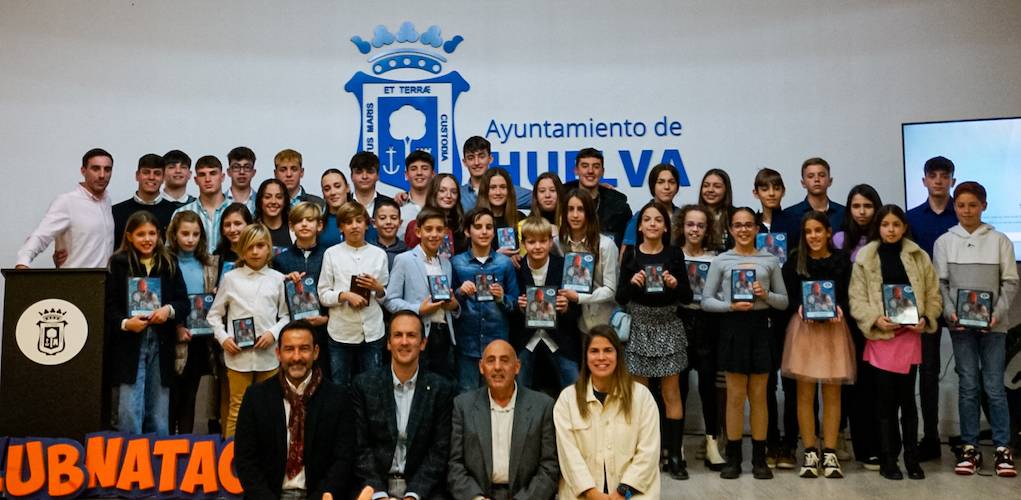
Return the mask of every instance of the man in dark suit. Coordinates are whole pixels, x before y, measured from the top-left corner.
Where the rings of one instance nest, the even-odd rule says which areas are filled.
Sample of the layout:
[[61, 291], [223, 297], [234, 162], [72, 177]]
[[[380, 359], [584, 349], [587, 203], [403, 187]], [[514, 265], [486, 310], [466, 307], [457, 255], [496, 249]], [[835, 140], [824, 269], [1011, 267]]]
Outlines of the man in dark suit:
[[557, 489], [559, 470], [553, 414], [553, 400], [544, 394], [517, 385], [515, 379], [520, 366], [512, 346], [504, 340], [496, 340], [487, 345], [480, 362], [480, 371], [486, 381], [486, 386], [455, 397], [452, 421], [451, 450], [447, 479], [450, 490], [454, 498], [505, 500], [514, 498], [544, 500], [552, 498]]
[[447, 498], [443, 482], [446, 474], [450, 440], [451, 411], [454, 389], [451, 383], [439, 375], [419, 369], [419, 358], [426, 345], [422, 320], [414, 311], [400, 310], [391, 318], [387, 347], [391, 354], [391, 366], [361, 374], [353, 382], [351, 403], [354, 410], [358, 451], [356, 470], [363, 484], [376, 491], [371, 498], [398, 498], [420, 500]]
[[319, 346], [315, 344], [314, 327], [305, 320], [297, 320], [285, 326], [280, 334], [276, 352], [280, 365], [279, 376], [254, 385], [247, 390], [239, 411], [235, 443], [236, 449], [235, 465], [246, 498], [284, 498], [345, 499], [351, 497], [353, 482], [354, 438], [348, 428], [351, 417], [348, 390], [325, 379], [314, 363], [319, 354]]

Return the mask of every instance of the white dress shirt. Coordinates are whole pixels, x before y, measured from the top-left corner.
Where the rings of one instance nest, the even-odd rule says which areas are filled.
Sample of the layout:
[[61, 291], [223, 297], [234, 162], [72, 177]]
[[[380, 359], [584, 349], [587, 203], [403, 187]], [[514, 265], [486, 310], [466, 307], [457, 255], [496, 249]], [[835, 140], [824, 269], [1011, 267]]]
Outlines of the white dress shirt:
[[493, 466], [491, 479], [493, 484], [509, 484], [510, 480], [509, 474], [511, 442], [517, 388], [515, 383], [514, 391], [507, 406], [500, 406], [492, 397], [490, 392], [490, 400]]
[[56, 239], [56, 248], [66, 249], [68, 253], [67, 259], [62, 268], [106, 268], [114, 248], [114, 225], [110, 197], [106, 191], [102, 197], [97, 197], [80, 184], [74, 190], [58, 195], [49, 207], [42, 220], [18, 251], [16, 264], [27, 266]]
[[[307, 489], [304, 464], [298, 474], [293, 478], [288, 479], [285, 471], [282, 486], [282, 490], [294, 489], [303, 490]], [[291, 443], [291, 434], [289, 425], [291, 410], [291, 405], [284, 396], [283, 403], [285, 413], [286, 441], [287, 445], [285, 449], [289, 450]], [[288, 379], [286, 382], [296, 394], [301, 395], [304, 393], [311, 379], [311, 370], [304, 380], [296, 387]]]
[[388, 261], [386, 252], [378, 247], [365, 243], [359, 247], [354, 247], [345, 241], [326, 250], [318, 284], [318, 290], [321, 305], [329, 308], [328, 334], [335, 341], [350, 344], [380, 340], [384, 334], [384, 327], [381, 303], [382, 297], [372, 292], [367, 306], [357, 310], [339, 298], [341, 293], [350, 291], [352, 277], [361, 274], [372, 275], [384, 288], [389, 280]]
[[[268, 331], [277, 339], [281, 330], [289, 321], [289, 315], [284, 288], [284, 275], [266, 266], [256, 271], [244, 265], [224, 274], [212, 305], [207, 316], [207, 320], [213, 329], [215, 337], [221, 345], [229, 338], [233, 339], [233, 320], [242, 318], [253, 317], [257, 338]], [[238, 355], [224, 354], [225, 363], [228, 368], [240, 372], [261, 372], [276, 369], [279, 364], [272, 346], [265, 349], [245, 348]]]

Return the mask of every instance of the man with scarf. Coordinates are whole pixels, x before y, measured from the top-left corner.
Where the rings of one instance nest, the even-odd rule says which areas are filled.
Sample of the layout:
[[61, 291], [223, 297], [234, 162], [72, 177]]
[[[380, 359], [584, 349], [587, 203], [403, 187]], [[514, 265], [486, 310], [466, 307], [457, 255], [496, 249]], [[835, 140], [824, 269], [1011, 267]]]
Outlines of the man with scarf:
[[325, 379], [314, 363], [320, 352], [313, 333], [314, 327], [305, 320], [297, 320], [282, 328], [276, 350], [280, 366], [278, 376], [252, 386], [246, 392], [239, 412], [235, 442], [236, 448], [235, 466], [246, 498], [300, 499], [351, 498], [354, 449], [354, 434], [344, 429], [353, 419], [350, 409], [348, 390]]

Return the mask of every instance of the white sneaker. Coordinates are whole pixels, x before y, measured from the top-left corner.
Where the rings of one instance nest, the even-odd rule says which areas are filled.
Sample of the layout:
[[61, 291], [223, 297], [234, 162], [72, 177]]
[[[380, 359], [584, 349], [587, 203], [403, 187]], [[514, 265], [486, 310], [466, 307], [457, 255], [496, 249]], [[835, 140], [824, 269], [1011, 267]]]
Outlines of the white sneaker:
[[827, 450], [823, 452], [823, 475], [827, 478], [843, 478], [843, 476], [837, 453], [833, 450]]
[[819, 474], [818, 467], [819, 469], [819, 458], [818, 451], [813, 448], [804, 450], [803, 465], [799, 475], [803, 478], [817, 478]]

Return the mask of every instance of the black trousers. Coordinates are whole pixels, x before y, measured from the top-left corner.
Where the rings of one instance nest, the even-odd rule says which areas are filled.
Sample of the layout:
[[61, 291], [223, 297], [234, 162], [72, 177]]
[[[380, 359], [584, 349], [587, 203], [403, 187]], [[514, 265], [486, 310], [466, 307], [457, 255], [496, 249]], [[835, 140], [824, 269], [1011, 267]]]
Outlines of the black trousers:
[[882, 390], [877, 391], [877, 414], [880, 432], [880, 444], [881, 456], [887, 460], [896, 460], [903, 446], [905, 462], [917, 460], [918, 411], [915, 402], [914, 390], [918, 367], [913, 365], [908, 374], [900, 374], [886, 371], [867, 365], [867, 369], [873, 371], [877, 388], [881, 386]]
[[456, 373], [454, 355], [450, 338], [451, 332], [450, 325], [437, 323], [432, 323], [429, 328], [428, 339], [421, 363], [424, 368], [456, 382]]
[[849, 395], [849, 404], [843, 407], [844, 413], [848, 416], [851, 434], [851, 442], [855, 459], [860, 462], [864, 462], [871, 457], [880, 457], [880, 434], [878, 413], [876, 410], [878, 387], [876, 379], [876, 369], [861, 360], [861, 351], [859, 351], [857, 363], [857, 378], [854, 385], [845, 386]]
[[[768, 413], [767, 442], [771, 449], [782, 445], [795, 451], [799, 436], [799, 425], [797, 415], [797, 383], [795, 379], [780, 376], [779, 371], [784, 348], [788, 318], [785, 312], [770, 309], [770, 330], [774, 337], [775, 350], [773, 354], [774, 367], [769, 376], [767, 383], [767, 407]], [[779, 425], [780, 424], [777, 392], [778, 388], [782, 390], [784, 397], [783, 414], [783, 435], [781, 436]], [[818, 401], [816, 403], [816, 414], [818, 414]]]
[[687, 399], [690, 389], [688, 382], [690, 373], [693, 368], [697, 373], [697, 389], [701, 400], [705, 434], [719, 437], [721, 430], [721, 419], [716, 385], [717, 373], [717, 335], [718, 327], [712, 314], [684, 309], [681, 314], [688, 340], [688, 353], [689, 367], [680, 373], [679, 383], [682, 403], [685, 410], [685, 419], [689, 416], [687, 409]]
[[923, 435], [928, 438], [939, 439], [938, 419], [939, 379], [941, 368], [941, 362], [940, 347], [944, 321], [941, 317], [938, 323], [938, 330], [933, 334], [921, 334], [922, 354], [922, 361], [919, 371], [919, 390], [923, 430]]

